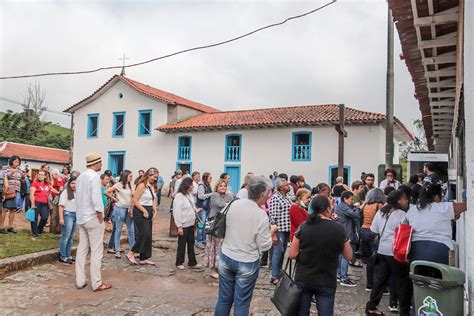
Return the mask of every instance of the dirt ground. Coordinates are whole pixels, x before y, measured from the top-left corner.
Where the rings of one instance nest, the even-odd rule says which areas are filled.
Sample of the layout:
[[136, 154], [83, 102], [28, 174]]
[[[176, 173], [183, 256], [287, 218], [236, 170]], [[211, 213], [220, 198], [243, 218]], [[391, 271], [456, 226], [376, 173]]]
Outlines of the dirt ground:
[[[169, 217], [169, 203], [165, 201], [154, 224], [154, 244], [152, 260], [158, 263], [156, 267], [129, 265], [123, 255], [121, 260], [109, 254], [104, 254], [103, 265], [103, 279], [114, 286], [109, 291], [93, 293], [89, 287], [79, 290], [75, 288], [74, 277], [74, 265], [66, 266], [56, 262], [36, 267], [9, 275], [0, 280], [0, 315], [55, 315], [59, 314], [74, 315], [93, 315], [97, 314], [112, 315], [212, 315], [217, 298], [218, 282], [210, 277], [207, 269], [178, 271], [174, 265], [177, 244], [176, 239], [168, 237]], [[364, 309], [369, 293], [364, 290], [363, 269], [355, 268], [349, 272], [359, 285], [353, 288], [339, 287], [336, 296], [336, 315], [364, 315]], [[251, 310], [254, 315], [280, 315], [269, 300], [274, 288], [270, 283], [270, 271], [266, 268], [261, 268], [258, 282], [255, 289]], [[389, 298], [384, 296], [380, 308], [386, 310]], [[196, 249], [198, 254], [198, 261], [202, 262], [202, 252]], [[104, 239], [108, 242], [108, 233]]]

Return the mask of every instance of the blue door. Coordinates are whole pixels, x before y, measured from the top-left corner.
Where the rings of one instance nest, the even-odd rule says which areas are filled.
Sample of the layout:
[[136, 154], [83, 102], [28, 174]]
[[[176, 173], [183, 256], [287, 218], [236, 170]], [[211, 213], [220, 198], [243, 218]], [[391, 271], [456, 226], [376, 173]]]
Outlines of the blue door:
[[228, 165], [226, 166], [225, 167], [225, 171], [230, 177], [230, 181], [229, 185], [230, 185], [234, 194], [236, 194], [240, 188], [240, 165]]
[[[329, 167], [329, 183], [331, 187], [331, 188], [336, 184], [336, 180], [338, 172], [338, 166], [336, 165], [334, 165]], [[344, 180], [344, 184], [348, 185], [350, 187], [351, 182], [350, 184], [351, 167], [346, 165], [344, 165], [343, 176]]]

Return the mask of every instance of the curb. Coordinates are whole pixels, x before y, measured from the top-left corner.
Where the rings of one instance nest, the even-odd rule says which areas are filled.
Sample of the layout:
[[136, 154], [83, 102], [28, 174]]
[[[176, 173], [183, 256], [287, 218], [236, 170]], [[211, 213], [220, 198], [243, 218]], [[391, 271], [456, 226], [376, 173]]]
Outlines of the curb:
[[[34, 266], [45, 264], [53, 262], [58, 261], [59, 255], [59, 248], [38, 252], [2, 259], [0, 259], [0, 278], [9, 273], [18, 271], [30, 268]], [[121, 244], [127, 242], [127, 237], [122, 237], [120, 241]], [[72, 247], [72, 254], [75, 254], [78, 246]], [[107, 247], [107, 243], [104, 242], [105, 248]]]

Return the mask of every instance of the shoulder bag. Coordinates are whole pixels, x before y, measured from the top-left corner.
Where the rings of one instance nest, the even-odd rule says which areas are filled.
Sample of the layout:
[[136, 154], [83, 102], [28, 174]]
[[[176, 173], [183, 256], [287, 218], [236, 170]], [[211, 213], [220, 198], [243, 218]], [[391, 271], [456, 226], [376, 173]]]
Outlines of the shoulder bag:
[[406, 220], [398, 226], [395, 230], [394, 235], [394, 239], [392, 249], [395, 260], [401, 263], [408, 263], [408, 256], [410, 251], [412, 234], [414, 229], [409, 225], [407, 220]]
[[229, 202], [225, 208], [219, 212], [209, 224], [209, 227], [206, 228], [206, 234], [219, 238], [223, 238], [225, 237], [226, 225], [226, 216], [229, 209], [231, 205], [234, 201], [238, 200], [238, 198], [234, 198], [231, 202]]
[[[293, 279], [294, 277], [294, 271], [292, 271], [292, 260], [288, 258], [284, 270], [281, 270], [278, 284], [277, 284], [272, 297], [270, 299], [275, 306], [282, 315], [289, 316], [297, 315], [298, 311], [299, 303], [302, 290], [298, 288]], [[295, 266], [296, 269], [296, 263]]]
[[373, 251], [369, 259], [372, 263], [377, 264], [378, 262], [378, 252], [380, 240], [382, 236], [388, 221], [390, 216], [390, 213], [387, 218], [383, 228], [381, 234], [376, 236], [374, 240], [374, 244]]

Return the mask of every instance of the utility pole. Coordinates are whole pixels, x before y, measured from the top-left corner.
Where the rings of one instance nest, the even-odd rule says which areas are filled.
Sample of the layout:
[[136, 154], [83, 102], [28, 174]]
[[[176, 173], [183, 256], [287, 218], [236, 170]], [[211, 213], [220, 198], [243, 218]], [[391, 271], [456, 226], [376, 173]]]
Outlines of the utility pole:
[[388, 24], [387, 35], [387, 66], [386, 89], [386, 118], [385, 125], [386, 135], [385, 158], [385, 168], [392, 168], [393, 164], [393, 155], [394, 147], [393, 143], [394, 139], [393, 137], [394, 113], [394, 70], [393, 66], [394, 34], [394, 25], [390, 8], [388, 8], [388, 13], [387, 20]]
[[344, 104], [339, 104], [339, 124], [335, 126], [335, 128], [339, 135], [338, 142], [338, 177], [343, 177], [344, 175], [344, 138], [347, 137], [347, 132], [344, 127], [345, 113], [345, 108]]

